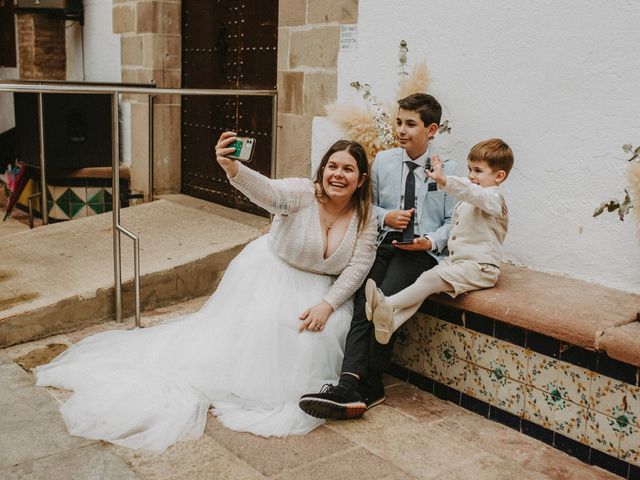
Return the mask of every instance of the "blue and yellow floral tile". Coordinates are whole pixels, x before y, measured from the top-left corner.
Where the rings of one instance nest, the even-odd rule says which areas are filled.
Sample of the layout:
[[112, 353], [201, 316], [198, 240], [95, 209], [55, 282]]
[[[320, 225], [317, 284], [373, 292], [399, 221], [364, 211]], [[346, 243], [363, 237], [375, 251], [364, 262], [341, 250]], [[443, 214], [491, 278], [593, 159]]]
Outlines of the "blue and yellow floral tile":
[[526, 353], [526, 349], [509, 344], [505, 342], [501, 342], [499, 352], [498, 361], [503, 366], [505, 376], [511, 379], [522, 383], [526, 383], [529, 357]]
[[621, 438], [619, 452], [619, 457], [624, 460], [636, 465], [640, 465], [640, 429], [633, 425], [629, 430], [624, 433]]
[[615, 416], [615, 412], [626, 410], [627, 405], [626, 396], [626, 384], [617, 380], [598, 374], [592, 373], [591, 387], [589, 397], [589, 408], [597, 412], [610, 416]]
[[600, 413], [589, 410], [588, 415], [586, 434], [587, 444], [596, 449], [614, 456], [618, 456], [622, 436], [620, 424], [614, 419]]
[[523, 417], [524, 413], [526, 394], [526, 386], [519, 382], [507, 378], [503, 378], [498, 383], [494, 405], [517, 416]]
[[558, 371], [556, 368], [557, 360], [537, 353], [530, 350], [526, 350], [528, 358], [527, 379], [526, 383], [536, 388], [546, 392], [550, 392], [555, 389], [558, 378]]
[[457, 357], [466, 361], [472, 361], [472, 352], [477, 334], [471, 330], [451, 324], [449, 324], [450, 334], [450, 339], [454, 347]]
[[586, 432], [586, 427], [588, 420], [588, 411], [585, 406], [579, 405], [566, 399], [560, 399], [554, 396], [556, 409], [554, 415], [555, 427], [555, 431], [565, 436], [573, 439], [582, 443], [587, 443]]
[[[640, 387], [626, 384], [626, 398], [627, 410], [633, 423], [636, 427], [640, 428]], [[640, 450], [640, 443], [638, 443], [638, 447]]]
[[473, 364], [468, 364], [466, 371], [466, 376], [460, 384], [464, 393], [478, 399], [490, 404], [495, 404], [496, 400], [497, 382], [493, 374], [488, 370]]
[[557, 409], [557, 403], [562, 401], [561, 396], [557, 394], [553, 395], [528, 385], [526, 386], [526, 396], [524, 416], [525, 419], [551, 430], [555, 428], [555, 413]]
[[498, 347], [501, 343], [501, 341], [492, 337], [485, 335], [478, 335], [474, 340], [470, 361], [476, 365], [489, 369], [492, 369], [498, 360], [499, 354], [499, 349]]
[[556, 387], [564, 391], [564, 397], [573, 402], [581, 406], [586, 407], [590, 407], [589, 396], [593, 374], [589, 370], [564, 362], [560, 361], [555, 365], [558, 372], [558, 377]]

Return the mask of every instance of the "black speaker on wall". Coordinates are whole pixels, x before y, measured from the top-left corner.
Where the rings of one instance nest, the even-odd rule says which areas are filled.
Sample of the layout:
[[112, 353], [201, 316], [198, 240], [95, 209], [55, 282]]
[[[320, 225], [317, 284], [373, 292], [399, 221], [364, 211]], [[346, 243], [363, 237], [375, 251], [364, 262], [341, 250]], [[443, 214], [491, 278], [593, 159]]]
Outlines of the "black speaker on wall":
[[[90, 167], [112, 166], [111, 96], [94, 94], [43, 94], [45, 153], [47, 171], [63, 170]], [[40, 164], [38, 125], [37, 94], [27, 93], [14, 93], [15, 117], [17, 140], [18, 159], [27, 165], [36, 166]]]

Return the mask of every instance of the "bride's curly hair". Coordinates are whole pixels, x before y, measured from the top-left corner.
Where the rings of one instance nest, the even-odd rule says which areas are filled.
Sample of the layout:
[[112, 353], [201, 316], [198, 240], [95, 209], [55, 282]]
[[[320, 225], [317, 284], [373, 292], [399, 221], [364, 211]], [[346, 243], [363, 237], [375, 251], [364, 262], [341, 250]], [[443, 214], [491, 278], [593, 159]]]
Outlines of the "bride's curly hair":
[[358, 142], [347, 140], [339, 140], [332, 145], [323, 156], [316, 172], [314, 182], [317, 186], [317, 198], [321, 201], [326, 201], [326, 193], [323, 187], [323, 171], [331, 156], [335, 153], [341, 151], [346, 151], [355, 159], [359, 173], [359, 180], [364, 176], [364, 183], [356, 189], [352, 197], [351, 201], [358, 215], [358, 234], [362, 231], [363, 227], [368, 223], [371, 212], [372, 202], [371, 179], [370, 168], [367, 155], [362, 145]]

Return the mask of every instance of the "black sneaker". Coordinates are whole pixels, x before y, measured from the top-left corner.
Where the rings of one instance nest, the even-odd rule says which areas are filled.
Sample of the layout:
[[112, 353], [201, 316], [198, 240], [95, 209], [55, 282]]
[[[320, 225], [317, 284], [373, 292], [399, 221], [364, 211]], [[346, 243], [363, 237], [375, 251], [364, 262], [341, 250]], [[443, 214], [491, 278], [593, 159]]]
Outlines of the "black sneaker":
[[315, 394], [307, 394], [302, 396], [299, 402], [300, 408], [308, 414], [317, 418], [330, 419], [350, 419], [362, 416], [368, 407], [363, 401], [361, 396], [358, 392], [339, 385], [325, 384], [319, 393]]
[[364, 401], [366, 405], [367, 409], [369, 409], [384, 402], [386, 397], [385, 392], [384, 386], [381, 380], [379, 381], [369, 381], [361, 382], [362, 386], [360, 392]]

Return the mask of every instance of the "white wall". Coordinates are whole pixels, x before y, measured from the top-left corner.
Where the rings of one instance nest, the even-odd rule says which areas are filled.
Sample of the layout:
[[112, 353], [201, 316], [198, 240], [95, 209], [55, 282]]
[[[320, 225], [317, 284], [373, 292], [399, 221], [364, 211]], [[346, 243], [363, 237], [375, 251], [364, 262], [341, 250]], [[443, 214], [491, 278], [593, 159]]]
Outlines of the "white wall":
[[[505, 246], [508, 258], [516, 263], [578, 277], [626, 290], [640, 292], [640, 240], [635, 237], [631, 216], [622, 224], [615, 214], [592, 218], [593, 209], [602, 201], [621, 196], [626, 183], [624, 143], [640, 144], [640, 57], [637, 53], [640, 35], [640, 3], [572, 0], [540, 0], [532, 3], [492, 0], [473, 2], [458, 0], [404, 0], [393, 4], [382, 0], [360, 0], [359, 8], [358, 50], [340, 52], [338, 68], [338, 101], [362, 105], [362, 99], [348, 84], [355, 80], [371, 83], [378, 98], [392, 100], [397, 84], [397, 53], [400, 39], [408, 41], [410, 64], [425, 58], [432, 77], [431, 93], [443, 104], [445, 117], [453, 123], [452, 134], [440, 136], [435, 143], [459, 163], [459, 174], [466, 174], [466, 156], [473, 143], [498, 135], [510, 144], [516, 155], [515, 168], [504, 186], [511, 213], [510, 229]], [[324, 119], [316, 119], [314, 126], [314, 160], [337, 134]]]
[[[84, 53], [84, 80], [92, 82], [120, 82], [121, 77], [120, 64], [120, 35], [112, 33], [112, 0], [84, 0], [84, 24], [83, 31]], [[78, 53], [77, 44], [73, 49]]]
[[[13, 93], [2, 92], [4, 93], [0, 93], [0, 134], [8, 130], [9, 130], [15, 126], [15, 120], [13, 102]], [[19, 78], [19, 72], [17, 68], [0, 67], [0, 79], [7, 80], [13, 80]]]

